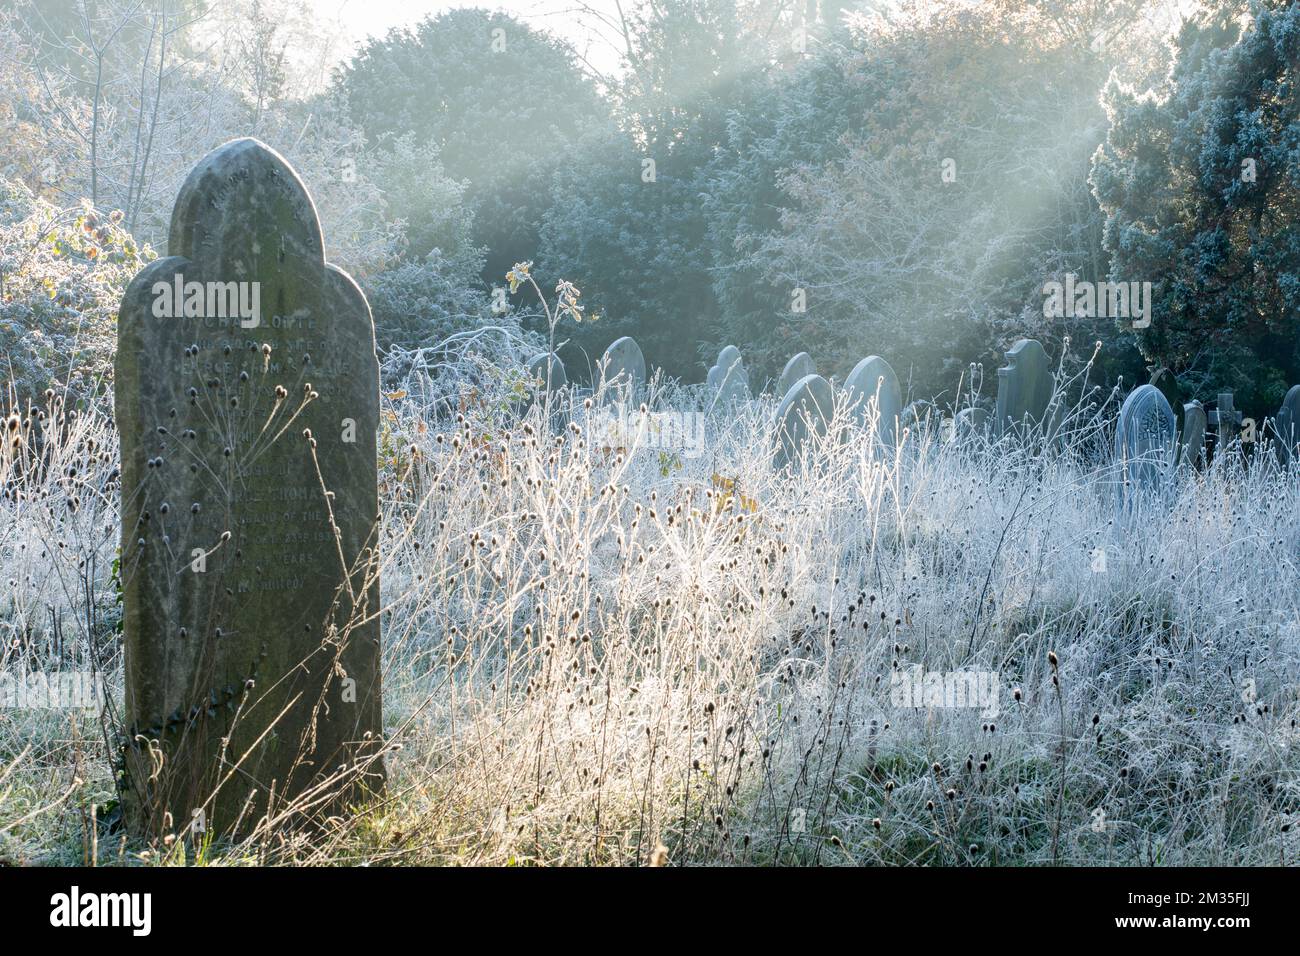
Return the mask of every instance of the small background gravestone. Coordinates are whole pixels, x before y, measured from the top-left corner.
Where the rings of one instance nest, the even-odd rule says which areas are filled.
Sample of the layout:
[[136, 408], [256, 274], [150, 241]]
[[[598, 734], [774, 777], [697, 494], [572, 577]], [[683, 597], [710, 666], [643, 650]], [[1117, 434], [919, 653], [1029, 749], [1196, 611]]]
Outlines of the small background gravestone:
[[563, 428], [567, 410], [560, 407], [562, 393], [568, 386], [567, 374], [562, 360], [553, 353], [539, 353], [531, 358], [526, 364], [526, 370], [531, 383], [529, 400], [521, 403], [517, 413], [522, 415], [534, 404], [543, 404], [549, 399], [551, 403], [550, 414], [551, 428], [556, 429]]
[[1185, 415], [1184, 409], [1189, 400], [1184, 390], [1171, 370], [1166, 367], [1158, 367], [1151, 370], [1149, 383], [1156, 387], [1165, 397], [1176, 417], [1178, 430], [1180, 435], [1184, 433]]
[[1177, 458], [1179, 439], [1175, 416], [1163, 394], [1151, 384], [1143, 384], [1128, 395], [1120, 409], [1115, 438], [1114, 455], [1119, 472], [1119, 500], [1122, 507], [1128, 507], [1157, 498], [1164, 490]]
[[954, 440], [961, 441], [979, 435], [986, 435], [990, 420], [990, 414], [987, 409], [978, 406], [965, 408], [954, 415], [952, 436]]
[[736, 346], [730, 344], [723, 347], [720, 351], [716, 361], [717, 365], [724, 373], [743, 358], [740, 351]]
[[1043, 424], [1054, 389], [1054, 378], [1051, 372], [1049, 358], [1040, 342], [1030, 339], [1021, 339], [1006, 354], [1009, 366], [998, 369], [998, 387], [996, 421], [999, 434], [1010, 430], [1022, 433], [1035, 426]]
[[[324, 260], [318, 215], [300, 179], [279, 155], [255, 139], [239, 139], [214, 150], [195, 167], [180, 190], [170, 224], [169, 253], [139, 273], [126, 290], [119, 314], [115, 398], [123, 474], [121, 564], [128, 738], [124, 754], [123, 804], [134, 827], [147, 834], [247, 830], [267, 811], [273, 792], [277, 811], [309, 789], [319, 788], [311, 816], [336, 812], [382, 784], [378, 573], [374, 555], [378, 518], [376, 455], [379, 383], [373, 323], [366, 300], [350, 277]], [[202, 292], [179, 306], [164, 306], [161, 291], [178, 283], [227, 283], [260, 301], [260, 314], [232, 316]]]
[[816, 374], [816, 368], [810, 356], [805, 352], [800, 352], [791, 358], [787, 363], [778, 379], [775, 389], [775, 394], [784, 398], [795, 384], [808, 375]]
[[1194, 468], [1204, 467], [1206, 460], [1205, 445], [1208, 419], [1205, 410], [1199, 401], [1194, 400], [1185, 404], [1183, 408], [1183, 423], [1181, 427], [1181, 453], [1180, 460]]
[[750, 393], [748, 373], [744, 365], [740, 351], [734, 346], [728, 345], [720, 351], [716, 365], [710, 371], [714, 392], [710, 410], [728, 408], [748, 400]]
[[553, 353], [539, 353], [531, 358], [527, 364], [527, 370], [531, 379], [536, 383], [539, 391], [549, 389], [553, 391], [563, 388], [568, 384], [566, 371], [562, 360]]
[[631, 401], [647, 379], [646, 363], [641, 349], [632, 337], [624, 336], [615, 341], [607, 348], [600, 361], [598, 379], [608, 389], [607, 400], [620, 401]]
[[1225, 452], [1238, 435], [1243, 419], [1242, 413], [1235, 408], [1233, 392], [1222, 392], [1217, 394], [1216, 408], [1208, 413], [1208, 424], [1213, 426], [1215, 455]]
[[775, 435], [773, 458], [774, 467], [778, 469], [797, 464], [802, 457], [804, 446], [815, 436], [824, 436], [827, 432], [834, 408], [834, 393], [827, 379], [811, 373], [792, 385], [779, 405], [775, 417]]
[[901, 389], [897, 376], [887, 361], [878, 356], [872, 355], [861, 360], [848, 375], [844, 386], [851, 413], [858, 424], [865, 427], [872, 417], [876, 417], [874, 436], [880, 444], [888, 446], [895, 445], [899, 419], [902, 410]]
[[1284, 467], [1300, 455], [1300, 385], [1295, 385], [1287, 393], [1275, 421], [1275, 428], [1277, 435], [1277, 454], [1280, 462]]

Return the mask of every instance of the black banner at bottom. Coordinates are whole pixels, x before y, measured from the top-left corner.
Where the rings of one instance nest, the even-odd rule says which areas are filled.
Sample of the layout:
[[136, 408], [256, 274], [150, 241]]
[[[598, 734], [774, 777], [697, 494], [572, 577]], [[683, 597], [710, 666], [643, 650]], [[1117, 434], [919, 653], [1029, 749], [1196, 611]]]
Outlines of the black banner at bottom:
[[777, 869], [665, 868], [676, 872], [651, 873], [628, 870], [505, 870], [145, 868], [106, 869], [0, 869], [0, 917], [8, 940], [35, 934], [110, 938], [121, 944], [281, 939], [307, 944], [346, 945], [352, 939], [374, 949], [377, 932], [428, 931], [431, 923], [471, 939], [500, 940], [500, 934], [543, 932], [544, 925], [588, 939], [607, 925], [614, 934], [697, 931], [764, 938], [774, 930], [825, 931], [829, 937], [874, 928], [912, 936], [916, 931], [991, 934], [990, 941], [1047, 930], [1071, 940], [1131, 935], [1185, 939], [1191, 932], [1228, 941], [1258, 928], [1277, 932], [1294, 924], [1295, 874], [1281, 869]]

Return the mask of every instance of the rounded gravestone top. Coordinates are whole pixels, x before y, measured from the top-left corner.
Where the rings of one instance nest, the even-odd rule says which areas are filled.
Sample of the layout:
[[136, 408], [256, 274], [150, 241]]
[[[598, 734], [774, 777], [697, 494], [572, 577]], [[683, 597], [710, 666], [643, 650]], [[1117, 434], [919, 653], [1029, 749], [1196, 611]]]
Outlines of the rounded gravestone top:
[[792, 386], [808, 375], [816, 374], [816, 368], [810, 356], [805, 352], [799, 352], [788, 361], [779, 378], [776, 387], [776, 394], [783, 397], [787, 394]]
[[1184, 408], [1188, 401], [1188, 397], [1172, 371], [1166, 367], [1159, 367], [1152, 370], [1149, 383], [1157, 388], [1166, 398], [1177, 419], [1178, 427], [1181, 433], [1184, 426]]
[[724, 369], [715, 365], [718, 371], [713, 408], [725, 408], [748, 401], [750, 397], [748, 372], [738, 357], [734, 362]]
[[256, 138], [246, 137], [229, 141], [206, 155], [189, 174], [179, 191], [172, 213], [168, 243], [169, 255], [207, 261], [215, 271], [230, 279], [250, 278], [272, 258], [278, 267], [324, 262], [322, 233], [314, 203], [299, 176], [279, 153]]
[[881, 440], [892, 443], [896, 438], [898, 422], [902, 411], [901, 390], [897, 376], [887, 361], [875, 354], [861, 360], [845, 379], [845, 390], [853, 416], [860, 425], [867, 425], [871, 404], [876, 403], [878, 416], [876, 433]]
[[624, 387], [639, 387], [646, 382], [646, 364], [641, 348], [630, 336], [623, 336], [611, 344], [602, 356], [601, 365], [603, 380], [606, 384]]
[[976, 406], [961, 410], [954, 416], [952, 438], [958, 441], [987, 431], [991, 415], [987, 409]]
[[555, 389], [562, 388], [567, 385], [567, 374], [562, 360], [553, 353], [538, 353], [528, 360], [527, 367], [530, 378], [539, 383], [538, 388], [546, 388], [548, 377], [548, 358], [549, 360], [549, 376], [550, 388]]
[[773, 465], [779, 469], [799, 461], [803, 447], [813, 435], [826, 435], [833, 414], [834, 404], [834, 392], [828, 380], [814, 373], [805, 376], [791, 386], [779, 404], [774, 421], [776, 429], [773, 454]]
[[1114, 456], [1120, 472], [1119, 490], [1121, 502], [1135, 501], [1163, 491], [1170, 467], [1175, 464], [1179, 441], [1176, 418], [1164, 395], [1152, 384], [1143, 384], [1128, 395], [1121, 407], [1114, 442]]

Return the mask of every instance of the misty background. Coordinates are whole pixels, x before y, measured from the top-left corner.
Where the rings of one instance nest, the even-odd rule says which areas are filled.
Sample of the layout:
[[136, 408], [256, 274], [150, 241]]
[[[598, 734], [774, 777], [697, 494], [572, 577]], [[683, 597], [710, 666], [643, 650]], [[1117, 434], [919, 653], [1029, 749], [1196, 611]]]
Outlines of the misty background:
[[[8, 261], [0, 333], [12, 374], [35, 388], [69, 375], [67, 348], [111, 350], [116, 292], [142, 256], [164, 251], [171, 204], [187, 172], [209, 149], [235, 136], [255, 135], [285, 155], [303, 177], [321, 213], [329, 258], [355, 274], [372, 303], [381, 349], [431, 347], [460, 331], [502, 326], [519, 341], [542, 335], [546, 324], [531, 289], [493, 299], [514, 262], [529, 262], [545, 293], [563, 278], [581, 289], [588, 320], [565, 331], [561, 356], [579, 381], [609, 341], [630, 334], [667, 374], [698, 383], [723, 343], [737, 344], [758, 385], [800, 350], [840, 378], [865, 354], [883, 354], [898, 371], [907, 397], [950, 403], [972, 376], [991, 395], [1002, 350], [1027, 335], [1077, 367], [1102, 343], [1098, 369], [1105, 384], [1144, 382], [1154, 367], [1171, 368], [1190, 399], [1230, 389], [1247, 413], [1272, 414], [1300, 371], [1298, 230], [1300, 10], [1288, 3], [1075, 0], [863, 3], [715, 0], [511, 3], [502, 9], [348, 0], [9, 0], [0, 7], [0, 227], [15, 231], [42, 214], [88, 202], [122, 232], [90, 254], [78, 244], [25, 286], [14, 280], [31, 262]], [[1070, 273], [1084, 281], [1153, 282], [1152, 326], [1137, 331], [1114, 319], [1044, 318], [1044, 284]]]

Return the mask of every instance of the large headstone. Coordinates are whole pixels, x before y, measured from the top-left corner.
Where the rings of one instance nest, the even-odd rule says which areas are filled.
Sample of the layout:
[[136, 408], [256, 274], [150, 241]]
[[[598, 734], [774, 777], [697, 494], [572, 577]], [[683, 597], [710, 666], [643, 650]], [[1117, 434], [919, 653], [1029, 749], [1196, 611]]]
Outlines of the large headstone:
[[776, 384], [776, 395], [784, 397], [797, 382], [809, 375], [816, 374], [816, 368], [810, 356], [805, 352], [800, 352], [789, 360], [783, 370]]
[[883, 445], [893, 445], [896, 441], [899, 420], [902, 410], [902, 398], [900, 384], [892, 367], [881, 357], [873, 355], [861, 360], [848, 375], [844, 386], [851, 413], [859, 425], [865, 426], [875, 420], [874, 436]]
[[775, 426], [773, 464], [778, 469], [797, 464], [802, 458], [804, 446], [815, 436], [824, 436], [827, 432], [834, 410], [834, 393], [827, 379], [811, 373], [792, 385], [779, 404], [774, 420]]
[[1285, 466], [1300, 456], [1300, 385], [1295, 385], [1287, 393], [1275, 421], [1275, 428], [1277, 435], [1277, 453], [1281, 464]]
[[1179, 440], [1175, 416], [1163, 394], [1153, 385], [1143, 384], [1128, 395], [1120, 409], [1114, 445], [1114, 455], [1118, 471], [1120, 505], [1128, 505], [1157, 498], [1166, 487], [1177, 459]]
[[600, 361], [598, 378], [610, 392], [606, 397], [615, 400], [631, 400], [647, 379], [645, 359], [639, 345], [629, 335], [618, 339], [607, 348]]
[[122, 510], [121, 570], [126, 678], [125, 810], [134, 827], [145, 834], [248, 831], [269, 809], [277, 814], [301, 798], [312, 806], [301, 822], [340, 811], [382, 785], [380, 656], [376, 444], [380, 388], [373, 323], [366, 299], [350, 277], [325, 261], [319, 219], [304, 185], [283, 158], [255, 139], [239, 139], [210, 152], [191, 172], [175, 201], [168, 252], [137, 275], [125, 292], [119, 315], [114, 409], [121, 443]]
[[1030, 339], [1021, 339], [1005, 354], [1009, 363], [1007, 367], [998, 369], [998, 385], [996, 425], [999, 434], [1009, 430], [1024, 431], [1043, 424], [1054, 389], [1054, 381], [1048, 357], [1040, 342]]

